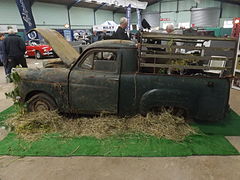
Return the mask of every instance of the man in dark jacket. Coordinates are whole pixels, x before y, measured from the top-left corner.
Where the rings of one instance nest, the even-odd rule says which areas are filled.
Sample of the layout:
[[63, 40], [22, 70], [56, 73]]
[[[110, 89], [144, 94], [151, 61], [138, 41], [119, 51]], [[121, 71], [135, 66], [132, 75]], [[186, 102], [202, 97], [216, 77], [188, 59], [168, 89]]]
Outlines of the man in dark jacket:
[[3, 33], [0, 33], [0, 61], [4, 66], [6, 76], [8, 73], [8, 71], [6, 65], [6, 57], [5, 48], [4, 41], [5, 37]]
[[7, 57], [7, 66], [10, 72], [8, 73], [10, 73], [12, 68], [17, 67], [15, 66], [20, 65], [23, 67], [27, 67], [27, 65], [26, 60], [24, 56], [26, 49], [26, 48], [25, 44], [23, 40], [20, 36], [16, 35], [16, 34], [13, 29], [9, 29], [8, 32], [9, 35], [8, 36], [4, 41], [6, 55]]
[[123, 17], [120, 19], [120, 25], [115, 33], [113, 34], [112, 39], [117, 39], [126, 40], [130, 40], [130, 39], [125, 31], [125, 29], [126, 29], [128, 25], [128, 21], [127, 18]]
[[96, 42], [100, 40], [100, 38], [97, 33], [98, 32], [94, 30], [92, 35], [90, 37], [90, 42], [92, 43]]
[[5, 58], [5, 53], [4, 38], [4, 34], [2, 33], [0, 33], [0, 63], [4, 64]]

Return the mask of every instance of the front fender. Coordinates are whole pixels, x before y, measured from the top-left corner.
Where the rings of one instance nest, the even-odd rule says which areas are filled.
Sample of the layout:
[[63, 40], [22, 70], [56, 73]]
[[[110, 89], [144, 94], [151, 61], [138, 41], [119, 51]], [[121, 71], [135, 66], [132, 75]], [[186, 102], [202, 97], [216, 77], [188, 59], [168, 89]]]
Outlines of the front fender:
[[59, 108], [66, 109], [68, 106], [68, 77], [69, 69], [61, 68], [52, 68], [50, 69], [42, 68], [40, 69], [20, 69], [17, 71], [21, 79], [19, 86], [19, 92], [22, 99], [22, 101], [26, 102], [30, 97], [40, 92], [43, 93], [47, 94], [53, 98], [59, 107]]
[[185, 91], [184, 92], [179, 90], [159, 89], [152, 89], [152, 90], [145, 92], [141, 98], [140, 103], [140, 108], [139, 106], [140, 112], [140, 113], [145, 114], [153, 109], [153, 108], [158, 107], [167, 106], [180, 107], [186, 109], [187, 111], [192, 107], [192, 103], [193, 103], [195, 99], [194, 95], [189, 92]]

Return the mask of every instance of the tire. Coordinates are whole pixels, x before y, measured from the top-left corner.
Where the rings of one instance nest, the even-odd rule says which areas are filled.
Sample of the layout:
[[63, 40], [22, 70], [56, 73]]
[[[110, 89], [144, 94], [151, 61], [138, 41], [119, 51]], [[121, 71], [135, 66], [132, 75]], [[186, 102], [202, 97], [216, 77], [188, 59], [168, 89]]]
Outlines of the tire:
[[52, 111], [57, 109], [57, 106], [54, 100], [49, 96], [43, 93], [38, 93], [40, 94], [37, 94], [31, 97], [27, 102], [27, 110], [30, 112], [47, 111], [47, 110]]
[[59, 57], [53, 50], [53, 57], [55, 58], [59, 58]]
[[167, 112], [175, 116], [182, 117], [186, 118], [187, 116], [187, 111], [185, 109], [177, 107], [171, 106], [162, 106], [160, 107], [152, 108], [150, 112], [152, 112], [152, 113], [157, 115], [163, 113], [163, 112]]
[[42, 54], [38, 51], [36, 51], [35, 56], [36, 59], [42, 59], [43, 58]]

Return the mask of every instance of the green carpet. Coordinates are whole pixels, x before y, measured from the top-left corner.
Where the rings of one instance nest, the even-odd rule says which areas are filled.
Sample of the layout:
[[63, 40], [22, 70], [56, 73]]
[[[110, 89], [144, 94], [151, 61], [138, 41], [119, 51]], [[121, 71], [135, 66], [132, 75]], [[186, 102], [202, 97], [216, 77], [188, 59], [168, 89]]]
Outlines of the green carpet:
[[230, 111], [222, 121], [214, 123], [197, 123], [199, 124], [195, 123], [191, 124], [195, 127], [198, 127], [200, 130], [206, 134], [212, 135], [216, 135], [233, 136], [240, 136], [240, 116], [233, 111], [231, 109]]
[[13, 105], [14, 106], [12, 106], [1, 112], [0, 113], [0, 125], [1, 127], [4, 123], [5, 118], [6, 119], [18, 111], [18, 107]]
[[92, 137], [70, 138], [72, 139], [62, 138], [56, 135], [49, 135], [38, 141], [31, 143], [18, 139], [15, 134], [11, 133], [4, 140], [0, 142], [0, 155], [32, 156], [80, 156], [121, 156], [156, 157], [190, 156], [191, 155], [236, 155], [240, 153], [222, 136], [190, 136], [183, 142], [179, 143], [169, 140], [163, 139], [159, 139], [155, 137], [142, 134], [132, 134], [119, 136], [115, 136], [101, 140]]
[[[227, 117], [229, 123], [209, 124], [196, 125], [205, 132], [211, 132], [211, 134], [215, 134], [219, 133], [219, 135], [196, 135], [188, 137], [182, 142], [176, 142], [169, 140], [161, 139], [143, 134], [132, 134], [113, 136], [102, 140], [90, 137], [63, 138], [58, 135], [50, 134], [35, 142], [30, 143], [20, 139], [18, 139], [14, 133], [10, 133], [4, 140], [0, 141], [0, 155], [32, 156], [110, 156], [120, 156], [155, 157], [168, 157], [179, 156], [202, 155], [238, 155], [239, 153], [224, 137], [224, 132], [228, 134], [232, 131], [237, 134], [237, 129], [230, 129], [233, 128], [238, 128], [240, 124], [239, 116], [233, 112], [230, 112]], [[12, 113], [17, 109], [13, 106], [0, 113], [0, 124]]]

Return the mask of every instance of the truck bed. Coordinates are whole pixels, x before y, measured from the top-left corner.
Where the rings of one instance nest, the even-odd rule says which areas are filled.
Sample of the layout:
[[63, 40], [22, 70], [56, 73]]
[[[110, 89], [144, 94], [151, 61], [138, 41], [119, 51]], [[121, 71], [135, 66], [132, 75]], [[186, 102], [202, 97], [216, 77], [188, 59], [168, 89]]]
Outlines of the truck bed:
[[229, 79], [224, 79], [204, 77], [198, 77], [196, 80], [196, 77], [184, 76], [177, 76], [159, 75], [139, 73], [137, 75], [127, 74], [122, 75], [121, 79], [120, 96], [119, 100], [120, 110], [120, 114], [130, 114], [137, 111], [144, 114], [150, 111], [154, 108], [167, 107], [174, 107], [183, 109], [187, 112], [187, 117], [197, 120], [206, 121], [216, 121], [222, 119], [228, 109], [229, 92], [230, 88], [230, 83]]

